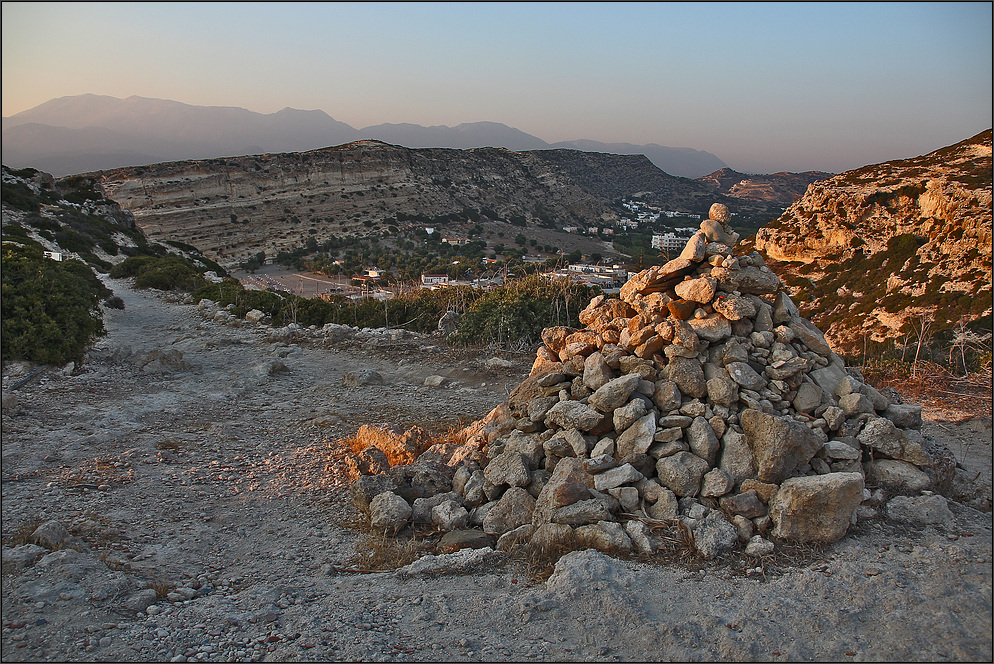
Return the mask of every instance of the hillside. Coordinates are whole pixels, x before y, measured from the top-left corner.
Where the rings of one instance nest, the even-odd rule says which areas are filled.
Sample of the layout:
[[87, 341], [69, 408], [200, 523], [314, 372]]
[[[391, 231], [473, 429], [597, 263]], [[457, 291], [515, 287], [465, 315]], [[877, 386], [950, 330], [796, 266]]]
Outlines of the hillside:
[[[393, 226], [403, 227], [405, 222], [427, 225], [457, 218], [464, 224], [449, 232], [466, 237], [474, 223], [488, 220], [549, 229], [610, 223], [618, 219], [617, 198], [644, 191], [656, 201], [683, 212], [704, 211], [715, 199], [705, 199], [706, 187], [694, 181], [667, 175], [640, 155], [622, 156], [564, 150], [516, 152], [495, 148], [461, 150], [438, 148], [410, 149], [374, 141], [363, 141], [302, 153], [267, 154], [235, 158], [173, 162], [95, 173], [106, 195], [134, 214], [136, 222], [152, 237], [167, 238], [190, 244], [231, 266], [262, 250], [269, 256], [302, 245], [309, 237], [321, 242], [330, 237], [381, 237]], [[752, 203], [748, 210], [769, 220], [778, 210], [761, 203]], [[744, 206], [732, 201], [737, 210]]]
[[947, 330], [961, 321], [968, 323], [985, 317], [989, 329], [992, 306], [991, 279], [992, 188], [991, 129], [959, 143], [919, 157], [866, 166], [812, 184], [802, 199], [757, 233], [755, 245], [790, 288], [805, 314], [823, 329], [838, 349], [861, 349], [865, 338], [870, 342], [916, 341], [918, 336]]
[[832, 177], [831, 173], [816, 171], [797, 173], [782, 172], [766, 175], [745, 174], [725, 168], [696, 179], [711, 188], [713, 192], [740, 199], [772, 203], [773, 202], [786, 207], [797, 201], [806, 191], [808, 186], [816, 181]]

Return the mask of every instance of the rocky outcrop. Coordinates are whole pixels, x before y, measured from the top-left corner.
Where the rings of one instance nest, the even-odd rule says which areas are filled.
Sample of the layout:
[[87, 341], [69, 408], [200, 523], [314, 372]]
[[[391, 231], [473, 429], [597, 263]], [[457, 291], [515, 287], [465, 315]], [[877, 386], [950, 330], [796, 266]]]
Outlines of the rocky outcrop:
[[803, 318], [759, 255], [734, 256], [737, 235], [727, 227], [728, 209], [716, 204], [700, 232], [690, 240], [681, 258], [636, 274], [622, 289], [620, 299], [594, 298], [579, 317], [586, 329], [547, 328], [530, 377], [513, 392], [506, 406], [488, 417], [489, 437], [475, 441], [486, 454], [449, 462], [455, 467], [448, 500], [468, 510], [468, 522], [497, 537], [498, 550], [529, 544], [547, 552], [589, 547], [609, 552], [630, 551], [651, 555], [659, 545], [646, 525], [681, 524], [701, 556], [712, 559], [742, 545], [759, 556], [769, 552], [772, 541], [833, 542], [844, 536], [873, 488], [895, 496], [936, 488], [924, 468], [937, 477], [943, 450], [920, 434], [920, 409], [895, 403], [867, 384], [830, 349], [819, 329]]
[[757, 233], [755, 245], [785, 282], [804, 313], [823, 329], [838, 351], [862, 344], [864, 335], [877, 342], [909, 333], [916, 318], [931, 316], [940, 330], [956, 324], [961, 318], [968, 322], [992, 313], [991, 239], [992, 233], [991, 130], [924, 156], [862, 167], [812, 184], [802, 199]]
[[809, 185], [817, 181], [832, 177], [832, 173], [816, 171], [797, 173], [782, 172], [766, 175], [744, 174], [728, 168], [724, 168], [696, 180], [712, 188], [713, 192], [741, 199], [776, 203], [784, 207], [790, 206], [803, 196]]

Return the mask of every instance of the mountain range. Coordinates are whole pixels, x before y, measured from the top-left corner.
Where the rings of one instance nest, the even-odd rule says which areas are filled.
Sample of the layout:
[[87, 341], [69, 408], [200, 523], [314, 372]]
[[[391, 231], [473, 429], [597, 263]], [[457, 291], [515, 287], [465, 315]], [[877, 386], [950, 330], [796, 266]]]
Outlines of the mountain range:
[[318, 110], [307, 111], [288, 108], [267, 115], [236, 107], [190, 105], [174, 101], [133, 96], [124, 99], [92, 94], [56, 98], [33, 108], [2, 119], [2, 163], [14, 168], [34, 167], [58, 176], [171, 161], [304, 151], [369, 139], [410, 148], [433, 147], [459, 148], [500, 147], [515, 151], [563, 148], [625, 155], [643, 154], [662, 171], [674, 176], [698, 178], [728, 166], [713, 154], [689, 148], [668, 147], [656, 144], [604, 143], [586, 139], [552, 143], [497, 122], [464, 123], [454, 127], [407, 124], [383, 124], [357, 129]]

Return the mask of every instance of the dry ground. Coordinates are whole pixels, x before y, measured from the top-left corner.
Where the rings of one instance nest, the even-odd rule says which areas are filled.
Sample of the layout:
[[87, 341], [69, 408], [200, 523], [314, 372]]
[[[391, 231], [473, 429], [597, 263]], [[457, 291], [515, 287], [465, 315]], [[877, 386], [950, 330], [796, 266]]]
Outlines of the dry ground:
[[[911, 528], [871, 515], [832, 547], [782, 550], [759, 562], [739, 556], [709, 564], [675, 550], [656, 561], [592, 559], [552, 576], [523, 560], [493, 561], [473, 573], [406, 578], [390, 573], [362, 573], [371, 545], [344, 490], [343, 442], [364, 422], [388, 420], [440, 431], [480, 417], [503, 400], [528, 370], [530, 357], [515, 356], [515, 368], [495, 374], [483, 365], [494, 353], [445, 349], [435, 341], [335, 346], [269, 343], [260, 328], [219, 326], [201, 321], [195, 310], [117, 281], [110, 284], [127, 309], [106, 312], [109, 332], [74, 376], [51, 370], [18, 387], [16, 407], [2, 415], [2, 532], [8, 544], [38, 522], [56, 518], [81, 540], [80, 555], [67, 549], [20, 573], [2, 575], [2, 656], [4, 661], [213, 661], [364, 660], [368, 661], [623, 660], [991, 660], [991, 515], [951, 503], [956, 522], [947, 528]], [[968, 469], [990, 475], [992, 434], [990, 415], [977, 418], [929, 422], [927, 432], [944, 440]], [[156, 609], [138, 612], [128, 604], [142, 585], [164, 592], [190, 586], [196, 598], [154, 601]], [[162, 373], [141, 370], [142, 352], [180, 350], [183, 365], [164, 365]], [[357, 368], [377, 369], [387, 384], [345, 388], [341, 376]], [[4, 395], [28, 373], [23, 366], [4, 369]], [[423, 387], [424, 378], [437, 373], [458, 381], [443, 389]]]

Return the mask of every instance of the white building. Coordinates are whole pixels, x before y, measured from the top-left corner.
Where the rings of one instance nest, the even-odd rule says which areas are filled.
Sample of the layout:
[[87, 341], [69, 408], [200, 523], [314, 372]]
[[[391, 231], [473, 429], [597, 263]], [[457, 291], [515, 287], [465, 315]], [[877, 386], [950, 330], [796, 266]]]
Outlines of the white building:
[[446, 274], [429, 274], [423, 273], [421, 276], [421, 281], [423, 286], [432, 286], [447, 285], [449, 282], [449, 276]]
[[652, 248], [669, 251], [680, 250], [685, 246], [688, 238], [677, 235], [671, 232], [663, 234], [654, 234], [651, 243]]

